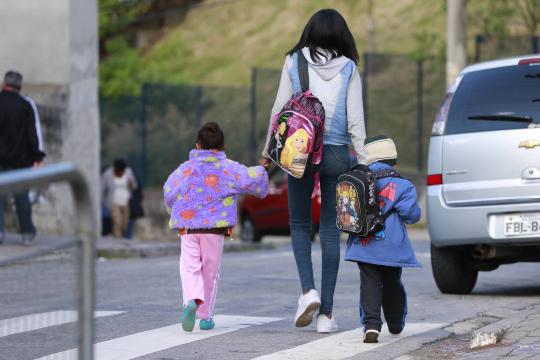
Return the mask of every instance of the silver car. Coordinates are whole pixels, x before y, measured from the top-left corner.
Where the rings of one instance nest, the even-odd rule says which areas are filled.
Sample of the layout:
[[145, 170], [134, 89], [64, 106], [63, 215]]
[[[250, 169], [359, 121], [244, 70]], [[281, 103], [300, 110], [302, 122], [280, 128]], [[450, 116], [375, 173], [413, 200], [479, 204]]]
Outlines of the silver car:
[[472, 65], [463, 70], [447, 93], [435, 120], [429, 147], [427, 199], [427, 217], [431, 242], [432, 269], [437, 286], [444, 293], [466, 294], [471, 292], [475, 285], [479, 271], [494, 271], [499, 265], [525, 261], [540, 261], [540, 54], [488, 62]]

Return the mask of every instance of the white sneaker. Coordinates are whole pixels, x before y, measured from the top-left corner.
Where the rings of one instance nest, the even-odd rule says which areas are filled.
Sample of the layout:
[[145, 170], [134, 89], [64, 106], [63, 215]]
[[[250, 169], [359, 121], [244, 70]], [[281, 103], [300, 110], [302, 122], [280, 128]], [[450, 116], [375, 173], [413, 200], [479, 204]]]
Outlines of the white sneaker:
[[332, 318], [328, 318], [328, 316], [324, 314], [319, 314], [317, 317], [317, 332], [320, 333], [333, 333], [338, 331], [338, 326], [336, 321], [335, 320], [335, 316], [332, 316]]
[[312, 289], [306, 295], [301, 295], [298, 301], [298, 308], [295, 317], [295, 327], [304, 327], [308, 325], [312, 322], [313, 318], [313, 314], [321, 307], [320, 298], [316, 290]]

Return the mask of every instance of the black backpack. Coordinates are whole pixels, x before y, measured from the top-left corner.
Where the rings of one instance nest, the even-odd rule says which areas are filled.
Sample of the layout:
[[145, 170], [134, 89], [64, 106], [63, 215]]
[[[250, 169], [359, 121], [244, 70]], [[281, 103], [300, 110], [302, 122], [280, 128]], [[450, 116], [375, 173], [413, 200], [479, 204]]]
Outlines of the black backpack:
[[372, 171], [365, 165], [360, 164], [354, 167], [349, 171], [339, 176], [336, 191], [336, 201], [337, 217], [336, 224], [339, 229], [347, 233], [357, 235], [363, 237], [371, 236], [384, 229], [386, 219], [391, 215], [392, 211], [383, 214], [377, 201], [376, 184], [378, 179], [389, 177], [401, 177], [399, 173], [394, 169], [387, 169], [379, 171]]

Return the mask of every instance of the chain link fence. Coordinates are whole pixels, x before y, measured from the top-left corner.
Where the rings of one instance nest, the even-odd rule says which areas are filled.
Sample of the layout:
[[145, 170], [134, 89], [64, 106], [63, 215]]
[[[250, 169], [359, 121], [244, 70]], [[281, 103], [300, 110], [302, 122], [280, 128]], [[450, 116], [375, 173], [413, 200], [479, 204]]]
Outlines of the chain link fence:
[[[272, 107], [279, 83], [281, 71], [274, 69], [255, 69], [252, 74], [252, 84], [251, 88], [184, 85], [144, 84], [140, 97], [101, 98], [102, 130], [102, 164], [107, 167], [117, 157], [125, 158], [145, 185], [152, 187], [161, 186], [169, 173], [181, 162], [187, 160], [189, 152], [194, 146], [198, 129], [204, 122], [217, 121], [226, 134], [226, 150], [229, 158], [251, 165], [256, 163], [263, 149]], [[429, 130], [435, 112], [444, 93], [444, 64], [439, 61], [418, 61], [402, 55], [370, 54], [365, 56], [365, 68], [363, 72], [365, 104], [368, 134], [372, 135], [382, 133], [392, 136], [398, 144], [402, 165], [412, 171], [423, 171], [425, 161]]]
[[416, 60], [404, 55], [386, 54], [365, 54], [363, 75], [364, 89], [364, 104], [368, 136], [384, 134], [394, 139], [398, 148], [400, 169], [410, 172], [424, 173], [426, 164], [427, 148], [431, 126], [436, 111], [445, 91], [445, 83], [444, 62], [439, 60]]
[[539, 53], [540, 40], [540, 36], [526, 36], [528, 35], [519, 36], [497, 37], [478, 34], [475, 38], [475, 47], [474, 62], [484, 61], [527, 54], [534, 54]]

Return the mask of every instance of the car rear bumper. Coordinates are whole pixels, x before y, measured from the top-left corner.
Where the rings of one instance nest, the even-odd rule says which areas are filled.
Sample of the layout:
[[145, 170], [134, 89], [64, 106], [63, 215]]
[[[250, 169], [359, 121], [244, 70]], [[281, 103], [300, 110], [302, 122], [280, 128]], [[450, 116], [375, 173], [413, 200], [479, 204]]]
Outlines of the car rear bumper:
[[445, 204], [441, 185], [427, 187], [427, 219], [430, 237], [433, 244], [438, 247], [461, 245], [488, 244], [493, 245], [540, 245], [540, 237], [522, 236], [516, 236], [508, 237], [504, 235], [504, 227], [502, 217], [506, 214], [524, 212], [540, 212], [540, 203], [532, 203], [484, 206], [451, 207]]

